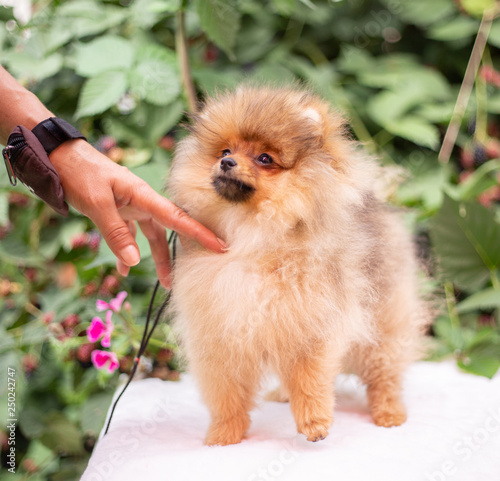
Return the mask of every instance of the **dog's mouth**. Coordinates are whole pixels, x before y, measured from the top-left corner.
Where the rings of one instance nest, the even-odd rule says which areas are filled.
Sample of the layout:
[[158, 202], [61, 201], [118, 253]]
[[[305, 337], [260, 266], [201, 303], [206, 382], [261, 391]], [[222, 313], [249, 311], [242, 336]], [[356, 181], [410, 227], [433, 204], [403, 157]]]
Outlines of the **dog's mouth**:
[[231, 202], [238, 203], [248, 201], [255, 191], [255, 188], [238, 179], [224, 175], [219, 175], [213, 179], [212, 184], [219, 195], [223, 198]]

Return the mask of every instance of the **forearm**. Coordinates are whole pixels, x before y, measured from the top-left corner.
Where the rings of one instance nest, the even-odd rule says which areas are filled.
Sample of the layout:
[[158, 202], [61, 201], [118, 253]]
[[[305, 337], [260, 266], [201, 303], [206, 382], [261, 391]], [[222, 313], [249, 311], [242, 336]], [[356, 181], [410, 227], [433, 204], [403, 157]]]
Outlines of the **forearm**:
[[53, 116], [53, 115], [39, 100], [36, 96], [21, 86], [4, 68], [0, 66], [0, 143], [5, 145], [8, 137], [13, 128], [17, 125], [22, 125], [30, 129], [34, 127], [41, 121]]

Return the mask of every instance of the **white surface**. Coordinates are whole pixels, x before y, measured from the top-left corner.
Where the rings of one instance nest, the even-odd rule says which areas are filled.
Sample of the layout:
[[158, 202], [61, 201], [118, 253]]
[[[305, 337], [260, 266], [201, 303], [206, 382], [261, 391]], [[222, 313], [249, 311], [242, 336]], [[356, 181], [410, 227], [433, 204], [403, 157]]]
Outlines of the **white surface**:
[[334, 424], [327, 439], [309, 444], [303, 435], [296, 434], [295, 424], [288, 404], [261, 401], [252, 414], [252, 425], [242, 444], [223, 447], [207, 447], [202, 444], [209, 421], [208, 411], [202, 403], [193, 379], [185, 374], [179, 383], [150, 379], [134, 382], [118, 404], [108, 435], [101, 439], [96, 447], [82, 481], [199, 481], [300, 481], [319, 480], [362, 481], [500, 481], [500, 375], [491, 380], [462, 373], [451, 363], [418, 363], [406, 375], [404, 396], [410, 418], [402, 427], [388, 429], [374, 426], [367, 411], [364, 389], [354, 376], [341, 376], [337, 381], [338, 398]]

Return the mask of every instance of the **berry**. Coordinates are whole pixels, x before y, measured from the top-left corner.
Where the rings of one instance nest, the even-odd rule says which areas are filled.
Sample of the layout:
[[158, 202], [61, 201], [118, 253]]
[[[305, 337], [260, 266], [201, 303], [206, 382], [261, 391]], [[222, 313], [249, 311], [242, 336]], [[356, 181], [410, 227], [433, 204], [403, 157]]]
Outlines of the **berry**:
[[99, 294], [108, 297], [116, 294], [120, 286], [120, 282], [118, 278], [114, 275], [107, 275], [104, 279], [99, 289]]
[[45, 313], [42, 316], [42, 320], [44, 324], [48, 325], [53, 321], [55, 317], [55, 313], [52, 311]]
[[96, 148], [101, 152], [106, 152], [110, 150], [117, 145], [117, 143], [116, 139], [111, 136], [102, 136], [97, 143]]
[[97, 232], [95, 231], [90, 233], [88, 243], [88, 247], [92, 250], [97, 250], [99, 247], [101, 240], [101, 235]]
[[499, 72], [492, 67], [492, 66], [491, 66], [486, 65], [482, 66], [479, 72], [480, 77], [487, 83], [492, 85], [496, 87], [500, 87], [500, 72]]
[[89, 235], [86, 233], [82, 233], [76, 235], [71, 238], [71, 243], [72, 249], [76, 249], [80, 248], [85, 247], [88, 245], [89, 241]]
[[489, 159], [496, 159], [500, 157], [500, 141], [496, 139], [491, 139], [486, 143], [485, 148], [485, 150], [486, 154]]
[[88, 297], [96, 293], [98, 288], [97, 284], [95, 281], [91, 281], [85, 285], [83, 289], [82, 295], [86, 297]]
[[470, 147], [466, 146], [462, 150], [460, 154], [460, 161], [463, 168], [467, 170], [473, 168], [474, 166], [474, 153], [472, 149]]
[[38, 471], [38, 467], [33, 459], [29, 458], [25, 458], [22, 462], [22, 466], [25, 471], [29, 473], [34, 473]]
[[479, 167], [485, 163], [488, 159], [488, 157], [485, 149], [484, 146], [480, 145], [476, 145], [474, 148], [474, 165], [476, 168]]
[[170, 135], [166, 135], [168, 136], [163, 136], [159, 141], [158, 143], [159, 147], [165, 150], [170, 151], [174, 149], [175, 147], [175, 138]]
[[493, 202], [498, 202], [500, 199], [500, 186], [493, 186], [481, 193], [478, 197], [479, 202], [483, 205], [487, 207], [492, 205]]
[[63, 328], [66, 329], [72, 328], [76, 326], [80, 323], [80, 319], [78, 315], [76, 314], [69, 314], [69, 315], [65, 317], [61, 324], [62, 324]]
[[18, 206], [19, 207], [26, 207], [29, 203], [30, 199], [28, 196], [21, 193], [15, 192], [11, 192], [9, 195], [9, 204]]
[[206, 49], [204, 53], [204, 61], [207, 63], [212, 63], [219, 59], [219, 50], [215, 45], [211, 44], [206, 48]]
[[167, 349], [161, 348], [158, 352], [156, 356], [156, 361], [159, 363], [166, 363], [170, 362], [173, 358], [174, 357], [174, 353], [171, 349]]
[[131, 355], [127, 355], [122, 357], [119, 361], [120, 366], [119, 367], [120, 372], [124, 373], [129, 374], [132, 368], [134, 361], [132, 356]]
[[33, 354], [25, 354], [22, 359], [22, 363], [23, 369], [26, 374], [30, 374], [37, 369], [37, 368], [39, 364], [39, 359]]
[[94, 343], [87, 343], [80, 345], [77, 349], [76, 354], [76, 358], [81, 362], [85, 363], [89, 363], [91, 360], [91, 354], [95, 347]]

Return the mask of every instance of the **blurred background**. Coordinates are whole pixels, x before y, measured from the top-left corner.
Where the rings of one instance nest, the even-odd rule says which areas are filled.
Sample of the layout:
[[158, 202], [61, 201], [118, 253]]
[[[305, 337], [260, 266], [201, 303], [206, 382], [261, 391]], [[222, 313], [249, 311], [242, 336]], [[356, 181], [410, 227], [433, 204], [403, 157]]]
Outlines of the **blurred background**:
[[[402, 168], [405, 178], [390, 200], [402, 209], [434, 281], [426, 281], [426, 290], [436, 295], [439, 313], [430, 333], [429, 360], [453, 358], [463, 370], [491, 378], [500, 367], [500, 89], [500, 23], [498, 2], [490, 0], [189, 0], [1, 0], [0, 5], [0, 63], [59, 116], [75, 124], [97, 148], [162, 192], [175, 144], [183, 134], [182, 126], [193, 100], [182, 81], [183, 75], [194, 85], [197, 98], [248, 79], [277, 83], [304, 81], [349, 118], [353, 135], [386, 165]], [[0, 176], [0, 374], [0, 445], [2, 449], [2, 473], [10, 480], [77, 480], [84, 469], [102, 425], [120, 374], [130, 372], [134, 351], [138, 346], [155, 275], [147, 241], [138, 236], [143, 260], [125, 279], [116, 274], [114, 257], [90, 221], [73, 210], [64, 220], [22, 186], [11, 188], [5, 170]], [[182, 368], [176, 356], [177, 345], [166, 322], [157, 329], [145, 357], [142, 374], [176, 381]], [[15, 372], [17, 474], [6, 472], [9, 433], [7, 429], [9, 391], [7, 372]], [[452, 116], [458, 131], [451, 154], [439, 153]], [[465, 76], [476, 39], [472, 67]]]

